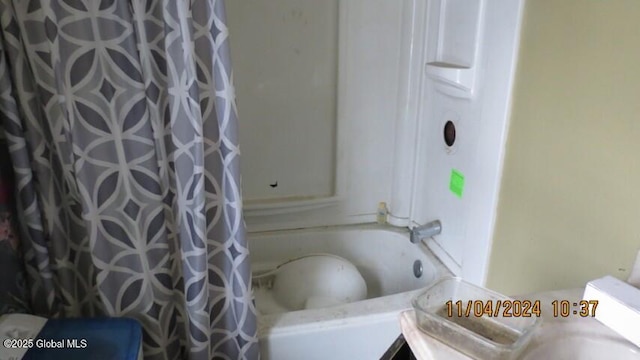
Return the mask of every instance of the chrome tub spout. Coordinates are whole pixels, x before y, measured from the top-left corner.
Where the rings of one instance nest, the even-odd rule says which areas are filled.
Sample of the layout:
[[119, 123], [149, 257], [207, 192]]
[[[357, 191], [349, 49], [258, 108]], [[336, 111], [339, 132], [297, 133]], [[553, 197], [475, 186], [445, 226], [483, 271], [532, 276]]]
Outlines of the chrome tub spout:
[[442, 223], [438, 220], [434, 220], [424, 225], [416, 227], [410, 230], [410, 241], [413, 243], [419, 243], [423, 239], [435, 236], [442, 232]]

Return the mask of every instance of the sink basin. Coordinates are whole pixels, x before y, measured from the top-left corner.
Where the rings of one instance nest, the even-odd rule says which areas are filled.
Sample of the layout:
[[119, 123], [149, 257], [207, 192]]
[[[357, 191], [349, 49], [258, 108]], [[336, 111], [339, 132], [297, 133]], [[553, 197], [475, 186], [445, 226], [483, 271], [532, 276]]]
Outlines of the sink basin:
[[599, 331], [582, 331], [563, 326], [552, 326], [551, 328], [543, 329], [543, 335], [536, 339], [525, 349], [520, 358], [522, 360], [540, 360], [544, 359], [565, 360], [601, 360], [605, 359], [628, 360], [640, 360], [640, 348], [622, 338], [610, 333]]

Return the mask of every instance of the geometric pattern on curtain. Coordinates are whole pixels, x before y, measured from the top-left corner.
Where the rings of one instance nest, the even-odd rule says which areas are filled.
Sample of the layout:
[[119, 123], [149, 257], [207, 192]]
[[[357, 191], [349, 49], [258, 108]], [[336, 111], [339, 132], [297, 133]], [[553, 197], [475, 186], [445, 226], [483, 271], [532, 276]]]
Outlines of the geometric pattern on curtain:
[[18, 217], [33, 312], [47, 316], [130, 316], [140, 321], [144, 329], [144, 353], [146, 359], [259, 359], [256, 316], [251, 290], [249, 256], [242, 215], [236, 109], [223, 0], [175, 1], [171, 0], [0, 0], [0, 113], [16, 177]]

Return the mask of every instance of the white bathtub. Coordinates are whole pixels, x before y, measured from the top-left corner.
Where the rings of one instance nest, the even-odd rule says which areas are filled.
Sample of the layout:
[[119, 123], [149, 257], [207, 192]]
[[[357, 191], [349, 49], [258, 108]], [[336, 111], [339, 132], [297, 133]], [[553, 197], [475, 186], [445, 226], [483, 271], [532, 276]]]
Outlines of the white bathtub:
[[[248, 235], [252, 265], [254, 273], [273, 268], [284, 261], [307, 254], [318, 253], [331, 253], [349, 260], [356, 266], [367, 283], [368, 299], [362, 301], [320, 309], [294, 311], [279, 314], [259, 315], [258, 322], [262, 358], [275, 360], [302, 359], [308, 360], [343, 359], [355, 359], [359, 360], [378, 359], [400, 334], [398, 315], [400, 311], [409, 307], [411, 299], [418, 291], [449, 272], [425, 246], [410, 243], [407, 230], [370, 225], [366, 226], [352, 226], [256, 233]], [[422, 263], [423, 273], [418, 279], [414, 274], [414, 263], [417, 259]], [[257, 297], [258, 307], [261, 298]]]

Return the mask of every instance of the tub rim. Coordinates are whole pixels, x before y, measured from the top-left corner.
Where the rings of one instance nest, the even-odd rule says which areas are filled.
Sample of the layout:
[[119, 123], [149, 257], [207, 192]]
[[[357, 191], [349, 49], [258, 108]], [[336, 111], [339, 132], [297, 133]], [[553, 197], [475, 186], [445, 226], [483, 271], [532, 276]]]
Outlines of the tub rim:
[[[294, 332], [317, 330], [323, 328], [327, 328], [381, 320], [397, 316], [401, 311], [411, 307], [411, 300], [426, 287], [443, 277], [453, 275], [423, 242], [415, 245], [418, 250], [429, 260], [435, 271], [434, 277], [430, 283], [421, 288], [340, 305], [319, 309], [307, 309], [274, 314], [258, 315], [258, 331], [259, 337], [284, 334]], [[357, 224], [353, 225], [323, 226], [308, 228], [262, 231], [248, 233], [247, 238], [250, 242], [252, 238], [268, 237], [276, 235], [323, 232], [348, 231], [380, 231], [389, 232], [406, 237], [406, 241], [409, 242], [409, 229], [377, 224]]]

